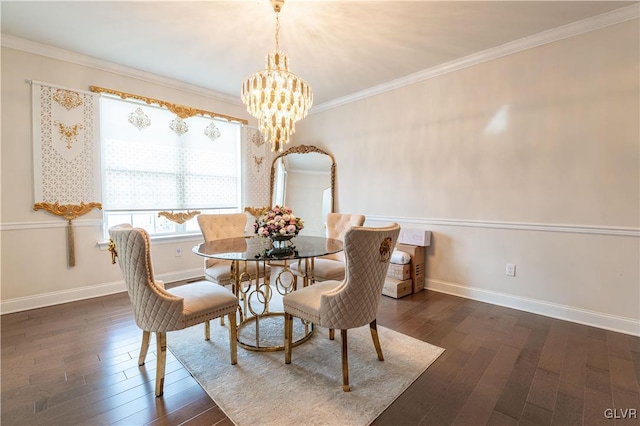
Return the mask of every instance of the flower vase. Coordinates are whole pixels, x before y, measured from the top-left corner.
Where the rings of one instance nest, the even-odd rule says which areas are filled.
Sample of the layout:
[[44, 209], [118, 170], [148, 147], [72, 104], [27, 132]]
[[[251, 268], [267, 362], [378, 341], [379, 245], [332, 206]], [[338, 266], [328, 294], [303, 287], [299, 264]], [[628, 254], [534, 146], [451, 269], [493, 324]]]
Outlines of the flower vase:
[[278, 235], [269, 237], [272, 242], [272, 248], [270, 251], [270, 255], [287, 255], [293, 252], [290, 241], [294, 236], [292, 235]]

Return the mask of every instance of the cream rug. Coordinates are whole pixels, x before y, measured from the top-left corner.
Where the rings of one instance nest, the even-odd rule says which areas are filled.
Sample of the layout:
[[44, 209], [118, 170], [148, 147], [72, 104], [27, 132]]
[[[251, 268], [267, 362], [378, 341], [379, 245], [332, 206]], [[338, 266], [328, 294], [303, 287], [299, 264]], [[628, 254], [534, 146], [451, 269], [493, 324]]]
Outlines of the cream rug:
[[292, 425], [368, 425], [378, 416], [443, 353], [443, 349], [379, 326], [378, 331], [385, 362], [378, 361], [368, 326], [348, 331], [350, 387], [352, 392], [342, 392], [341, 346], [339, 330], [334, 341], [328, 340], [328, 330], [317, 326], [311, 339], [292, 349], [292, 364], [284, 365], [284, 352], [255, 352], [238, 347], [238, 364], [232, 367], [229, 356], [228, 329], [220, 326], [219, 320], [211, 321], [211, 342], [204, 341], [203, 324], [167, 334], [168, 347], [231, 420], [238, 426], [269, 425], [287, 426]]

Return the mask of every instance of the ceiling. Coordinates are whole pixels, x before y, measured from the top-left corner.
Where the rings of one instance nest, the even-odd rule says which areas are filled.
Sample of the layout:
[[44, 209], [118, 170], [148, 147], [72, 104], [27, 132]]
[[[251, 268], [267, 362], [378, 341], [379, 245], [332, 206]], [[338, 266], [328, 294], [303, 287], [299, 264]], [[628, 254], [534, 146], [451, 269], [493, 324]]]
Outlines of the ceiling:
[[[492, 47], [636, 3], [632, 2], [600, 1], [371, 1], [287, 0], [280, 15], [280, 48], [289, 55], [291, 71], [308, 81], [313, 89], [315, 107]], [[240, 87], [246, 77], [264, 67], [264, 55], [275, 46], [275, 15], [268, 0], [202, 1], [67, 1], [11, 1], [1, 0], [1, 34], [63, 49], [160, 76], [181, 81], [239, 99]]]

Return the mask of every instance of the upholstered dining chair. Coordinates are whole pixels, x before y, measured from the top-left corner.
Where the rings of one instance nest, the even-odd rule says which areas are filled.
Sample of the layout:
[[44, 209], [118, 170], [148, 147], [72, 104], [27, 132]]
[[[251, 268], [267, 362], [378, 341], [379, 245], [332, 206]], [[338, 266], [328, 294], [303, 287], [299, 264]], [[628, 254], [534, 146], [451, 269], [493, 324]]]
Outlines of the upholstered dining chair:
[[[345, 278], [345, 257], [343, 252], [334, 253], [314, 259], [314, 271], [313, 275], [314, 281], [341, 280]], [[326, 219], [326, 237], [343, 241], [345, 233], [353, 226], [363, 226], [365, 221], [365, 216], [357, 214], [335, 213], [328, 213]], [[291, 266], [292, 271], [299, 271], [302, 265], [294, 262]]]
[[285, 364], [291, 364], [293, 324], [293, 316], [323, 327], [329, 328], [329, 336], [333, 341], [335, 328], [341, 330], [343, 382], [343, 391], [350, 391], [349, 382], [347, 347], [347, 330], [369, 324], [373, 341], [379, 361], [384, 360], [377, 332], [376, 317], [384, 283], [391, 255], [399, 234], [400, 226], [394, 223], [386, 227], [378, 228], [356, 226], [349, 229], [344, 236], [344, 249], [346, 260], [346, 275], [343, 281], [329, 280], [299, 289], [285, 296], [283, 300], [285, 315], [284, 324], [285, 346]]
[[115, 246], [115, 251], [132, 305], [136, 325], [143, 330], [143, 338], [138, 362], [140, 366], [144, 365], [149, 345], [150, 336], [152, 332], [156, 333], [157, 345], [157, 361], [155, 395], [159, 397], [163, 394], [163, 390], [166, 360], [166, 332], [183, 329], [201, 323], [205, 323], [205, 341], [210, 339], [210, 320], [227, 315], [229, 320], [231, 364], [237, 364], [237, 339], [236, 316], [238, 300], [227, 288], [200, 281], [178, 286], [166, 291], [161, 281], [154, 280], [149, 237], [144, 229], [134, 228], [127, 224], [123, 224], [109, 228], [109, 235]]
[[[205, 242], [221, 239], [241, 237], [245, 236], [245, 231], [248, 216], [244, 213], [233, 213], [229, 214], [201, 214], [197, 216], [198, 224], [202, 232]], [[232, 261], [206, 258], [204, 261], [204, 276], [206, 280], [225, 286], [233, 284], [231, 269]], [[247, 262], [247, 269], [248, 275], [243, 275], [243, 278], [256, 277], [258, 272], [259, 262]], [[264, 278], [267, 279], [270, 275], [270, 268], [267, 264], [264, 271]]]

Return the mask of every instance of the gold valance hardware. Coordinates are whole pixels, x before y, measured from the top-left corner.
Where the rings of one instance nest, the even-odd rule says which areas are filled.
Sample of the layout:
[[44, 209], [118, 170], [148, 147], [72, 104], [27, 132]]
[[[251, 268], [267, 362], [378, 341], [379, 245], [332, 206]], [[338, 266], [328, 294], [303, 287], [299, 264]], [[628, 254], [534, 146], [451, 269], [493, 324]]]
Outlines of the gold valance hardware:
[[269, 210], [271, 208], [268, 206], [266, 207], [245, 207], [244, 211], [255, 217], [259, 217], [260, 216], [265, 212]]
[[108, 246], [108, 250], [111, 254], [111, 264], [115, 264], [116, 262], [117, 252], [115, 244], [111, 238], [109, 240]]
[[95, 208], [102, 210], [102, 204], [97, 202], [90, 202], [88, 203], [82, 202], [78, 205], [71, 204], [61, 205], [57, 202], [54, 203], [42, 202], [34, 204], [33, 210], [37, 211], [42, 209], [54, 215], [62, 217], [68, 221], [67, 228], [68, 254], [68, 266], [71, 267], [75, 266], [75, 260], [74, 237], [72, 221], [78, 217], [86, 214]]
[[109, 94], [120, 97], [122, 99], [133, 99], [145, 102], [147, 104], [155, 104], [159, 106], [164, 107], [175, 114], [182, 119], [185, 119], [194, 116], [199, 115], [222, 119], [232, 122], [237, 122], [243, 125], [248, 125], [248, 120], [204, 110], [178, 104], [143, 96], [95, 86], [90, 86], [90, 91], [92, 92]]
[[174, 213], [173, 211], [170, 212], [166, 211], [162, 211], [158, 213], [158, 217], [164, 217], [169, 220], [178, 224], [182, 224], [196, 216], [200, 214], [200, 211], [191, 211]]

